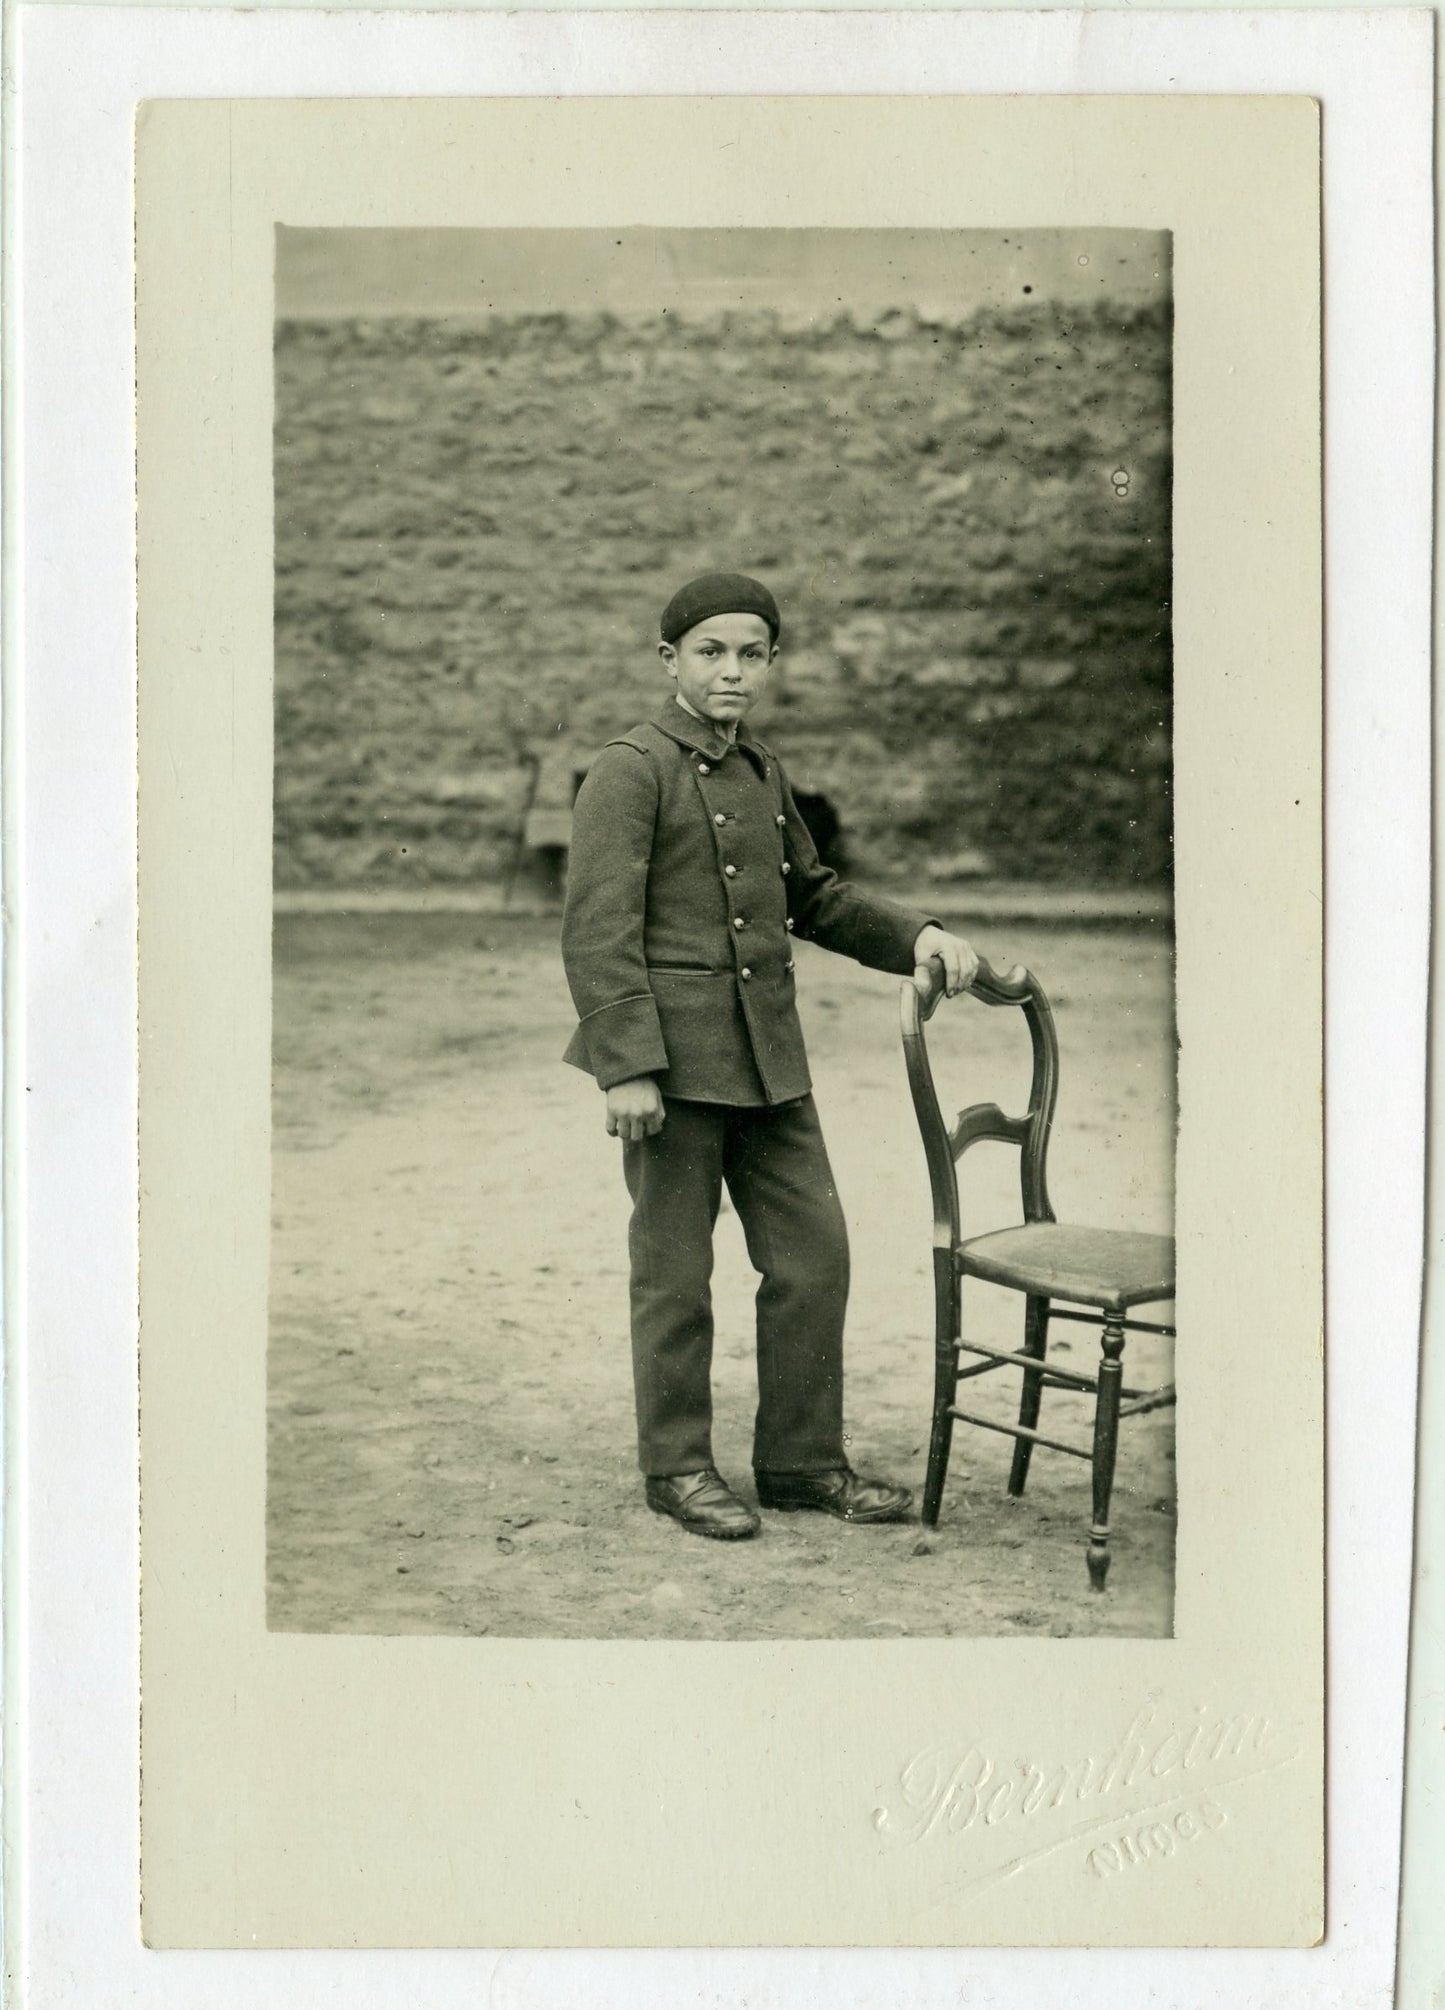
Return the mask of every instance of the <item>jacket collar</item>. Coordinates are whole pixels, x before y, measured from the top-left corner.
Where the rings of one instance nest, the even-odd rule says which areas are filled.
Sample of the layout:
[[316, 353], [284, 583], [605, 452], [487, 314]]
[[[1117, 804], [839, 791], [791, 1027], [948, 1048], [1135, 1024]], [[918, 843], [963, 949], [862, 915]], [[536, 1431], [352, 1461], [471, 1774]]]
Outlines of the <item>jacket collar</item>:
[[[699, 753], [721, 759], [730, 748], [726, 736], [715, 724], [695, 717], [669, 696], [654, 716], [653, 723], [677, 743]], [[739, 723], [735, 745], [762, 772], [768, 767], [768, 752], [749, 732], [745, 721]]]

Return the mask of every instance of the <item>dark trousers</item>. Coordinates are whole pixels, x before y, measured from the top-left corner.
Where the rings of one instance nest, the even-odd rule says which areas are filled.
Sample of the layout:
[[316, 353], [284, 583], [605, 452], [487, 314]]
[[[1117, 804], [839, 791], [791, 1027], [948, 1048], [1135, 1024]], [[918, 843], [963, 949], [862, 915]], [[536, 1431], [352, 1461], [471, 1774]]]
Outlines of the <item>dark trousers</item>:
[[665, 1123], [657, 1136], [624, 1147], [624, 1173], [634, 1204], [630, 1227], [632, 1345], [641, 1468], [649, 1475], [670, 1476], [711, 1466], [711, 1398], [713, 1234], [724, 1181], [743, 1225], [749, 1256], [761, 1279], [756, 1296], [758, 1392], [753, 1458], [754, 1469], [782, 1473], [818, 1472], [842, 1467], [842, 1338], [849, 1277], [846, 1229], [812, 1096], [771, 1108], [744, 1108], [667, 1099]]

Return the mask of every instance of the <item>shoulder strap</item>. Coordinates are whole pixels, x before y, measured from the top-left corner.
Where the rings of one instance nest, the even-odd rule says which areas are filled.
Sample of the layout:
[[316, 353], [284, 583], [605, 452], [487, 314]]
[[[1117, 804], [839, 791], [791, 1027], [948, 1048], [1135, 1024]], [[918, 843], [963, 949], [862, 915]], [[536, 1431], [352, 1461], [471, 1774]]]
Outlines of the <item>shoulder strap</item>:
[[645, 722], [625, 733], [614, 736], [604, 744], [609, 745], [626, 744], [645, 756], [657, 753], [659, 741], [666, 743], [666, 736], [649, 723]]

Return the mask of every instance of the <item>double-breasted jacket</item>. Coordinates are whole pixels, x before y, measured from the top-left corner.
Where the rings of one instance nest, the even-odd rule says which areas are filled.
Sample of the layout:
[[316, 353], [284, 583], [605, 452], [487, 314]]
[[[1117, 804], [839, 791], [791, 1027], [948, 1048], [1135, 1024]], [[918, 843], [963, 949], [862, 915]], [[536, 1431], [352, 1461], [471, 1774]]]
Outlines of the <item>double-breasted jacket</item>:
[[930, 916], [860, 892], [821, 864], [778, 757], [740, 725], [735, 743], [669, 698], [653, 719], [608, 744], [598, 754], [576, 799], [562, 935], [563, 961], [580, 1022], [564, 1058], [593, 1074], [601, 1087], [651, 1074], [668, 1096], [741, 1106], [778, 1104], [804, 1096], [811, 1086], [795, 998], [794, 938], [810, 939], [877, 969], [906, 975], [913, 969], [913, 944]]

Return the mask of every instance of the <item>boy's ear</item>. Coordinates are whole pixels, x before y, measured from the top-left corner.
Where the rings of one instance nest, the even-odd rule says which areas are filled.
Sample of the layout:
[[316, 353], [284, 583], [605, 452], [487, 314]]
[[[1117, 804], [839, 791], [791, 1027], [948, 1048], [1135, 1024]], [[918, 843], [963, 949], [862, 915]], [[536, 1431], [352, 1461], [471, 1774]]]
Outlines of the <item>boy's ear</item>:
[[676, 676], [676, 651], [674, 645], [662, 640], [658, 645], [658, 654], [669, 674]]

